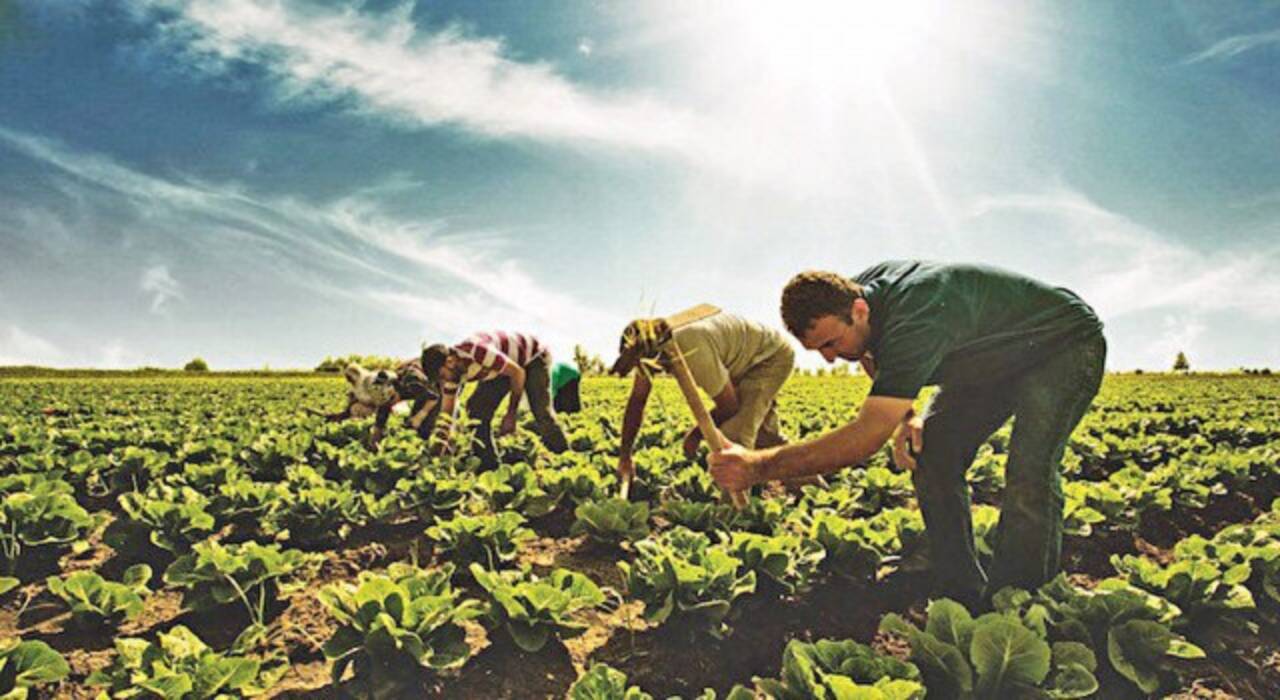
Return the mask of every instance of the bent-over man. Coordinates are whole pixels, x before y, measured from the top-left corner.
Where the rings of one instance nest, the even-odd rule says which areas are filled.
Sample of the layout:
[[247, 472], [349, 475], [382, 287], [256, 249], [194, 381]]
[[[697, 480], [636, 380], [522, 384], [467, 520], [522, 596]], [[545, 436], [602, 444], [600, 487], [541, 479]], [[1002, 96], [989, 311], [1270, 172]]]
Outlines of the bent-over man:
[[[763, 325], [729, 313], [721, 312], [706, 318], [674, 329], [672, 333], [683, 354], [695, 384], [715, 402], [711, 417], [725, 437], [737, 444], [754, 447], [768, 447], [785, 443], [776, 413], [776, 395], [793, 370], [794, 352], [782, 334]], [[619, 478], [628, 484], [634, 475], [632, 452], [652, 386], [648, 371], [636, 371], [623, 418], [618, 466]], [[623, 377], [647, 359], [649, 368], [655, 358], [642, 356], [646, 349], [625, 340], [635, 334], [635, 326], [644, 321], [633, 321], [623, 333], [619, 356], [610, 371]], [[686, 456], [693, 457], [703, 436], [695, 424], [686, 434], [683, 445]]]
[[[877, 264], [850, 279], [831, 272], [805, 272], [794, 277], [782, 292], [781, 313], [787, 328], [808, 348], [832, 362], [838, 358], [863, 362], [874, 378], [870, 393], [854, 421], [815, 440], [759, 451], [734, 446], [710, 458], [713, 476], [726, 490], [740, 490], [760, 481], [826, 473], [866, 460], [895, 434], [894, 462], [910, 470], [928, 534], [933, 571], [944, 594], [975, 604], [1007, 585], [1035, 589], [1058, 573], [1061, 548], [1063, 496], [1059, 466], [1068, 437], [1090, 405], [1103, 377], [1106, 348], [1101, 323], [1091, 307], [1070, 291], [992, 267], [901, 261]], [[988, 574], [977, 561], [966, 472], [982, 442], [1014, 416], [994, 559]], [[925, 385], [939, 385], [922, 418], [913, 412], [913, 401]]]
[[567, 440], [551, 405], [549, 351], [537, 338], [527, 334], [498, 331], [476, 333], [452, 347], [437, 344], [423, 349], [420, 363], [427, 376], [436, 380], [440, 389], [440, 401], [427, 401], [414, 412], [410, 422], [422, 435], [434, 428], [438, 451], [447, 449], [452, 432], [458, 398], [466, 381], [476, 382], [477, 386], [467, 402], [467, 415], [479, 422], [475, 436], [482, 469], [498, 467], [498, 458], [492, 432], [491, 420], [503, 398], [509, 396], [506, 413], [499, 429], [499, 436], [514, 433], [521, 396], [528, 395], [530, 409], [535, 417], [537, 431], [546, 447], [557, 454], [567, 449]]

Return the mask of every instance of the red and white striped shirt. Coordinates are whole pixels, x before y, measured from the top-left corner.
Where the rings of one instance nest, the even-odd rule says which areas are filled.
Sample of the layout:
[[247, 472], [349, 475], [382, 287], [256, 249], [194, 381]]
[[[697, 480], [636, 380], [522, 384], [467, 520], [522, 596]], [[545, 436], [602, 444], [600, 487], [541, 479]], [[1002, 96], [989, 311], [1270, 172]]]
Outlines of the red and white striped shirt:
[[[498, 331], [476, 333], [451, 348], [440, 373], [441, 399], [446, 407], [452, 407], [454, 411], [442, 412], [435, 429], [435, 436], [446, 440], [451, 433], [456, 401], [461, 392], [462, 384], [468, 381], [482, 382], [499, 377], [510, 362], [524, 368], [538, 358], [544, 357], [550, 362], [549, 350], [531, 335]], [[511, 399], [517, 401], [519, 397]]]
[[522, 368], [528, 366], [533, 360], [549, 355], [547, 348], [533, 335], [496, 331], [476, 333], [451, 348], [450, 355], [453, 362], [446, 363], [446, 369], [454, 369], [443, 373], [441, 385], [442, 391], [447, 394], [456, 394], [461, 384], [467, 381], [483, 382], [499, 376], [509, 363], [513, 362]]

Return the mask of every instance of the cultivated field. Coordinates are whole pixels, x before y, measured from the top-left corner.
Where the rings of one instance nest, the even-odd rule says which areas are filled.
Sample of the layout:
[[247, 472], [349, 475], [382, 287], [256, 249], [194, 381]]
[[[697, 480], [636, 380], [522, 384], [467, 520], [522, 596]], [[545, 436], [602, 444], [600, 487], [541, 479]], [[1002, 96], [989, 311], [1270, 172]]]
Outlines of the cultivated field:
[[[385, 697], [565, 697], [589, 698], [706, 697], [848, 698], [1177, 697], [1280, 698], [1280, 450], [1280, 380], [1264, 376], [1110, 376], [1067, 453], [1065, 576], [1035, 592], [1008, 591], [996, 599], [997, 612], [974, 619], [950, 601], [929, 601], [923, 531], [908, 476], [891, 469], [885, 454], [801, 494], [766, 492], [741, 513], [722, 503], [704, 467], [682, 458], [679, 442], [690, 421], [674, 383], [661, 379], [637, 448], [638, 479], [628, 504], [613, 499], [617, 427], [629, 384], [608, 378], [584, 381], [584, 412], [564, 417], [573, 451], [549, 456], [526, 428], [503, 443], [505, 467], [477, 476], [467, 459], [430, 460], [398, 417], [376, 456], [359, 444], [368, 424], [328, 425], [302, 409], [332, 410], [344, 402], [338, 378], [12, 378], [0, 380], [0, 570], [0, 640], [0, 697], [96, 697]], [[830, 429], [851, 417], [869, 385], [858, 377], [794, 377], [779, 398], [785, 432], [794, 439]], [[1008, 425], [984, 445], [970, 473], [979, 548], [989, 553], [1002, 483]]]

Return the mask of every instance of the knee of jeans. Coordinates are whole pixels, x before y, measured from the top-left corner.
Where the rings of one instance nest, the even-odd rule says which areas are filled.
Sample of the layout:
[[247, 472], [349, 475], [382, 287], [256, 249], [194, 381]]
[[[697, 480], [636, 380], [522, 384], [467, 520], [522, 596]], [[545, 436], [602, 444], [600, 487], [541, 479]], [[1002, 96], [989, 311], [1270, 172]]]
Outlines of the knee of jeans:
[[938, 499], [944, 499], [951, 498], [961, 493], [965, 486], [963, 479], [956, 480], [952, 479], [947, 479], [936, 473], [931, 473], [918, 462], [916, 469], [911, 474], [914, 487], [918, 498], [923, 501], [934, 501]]

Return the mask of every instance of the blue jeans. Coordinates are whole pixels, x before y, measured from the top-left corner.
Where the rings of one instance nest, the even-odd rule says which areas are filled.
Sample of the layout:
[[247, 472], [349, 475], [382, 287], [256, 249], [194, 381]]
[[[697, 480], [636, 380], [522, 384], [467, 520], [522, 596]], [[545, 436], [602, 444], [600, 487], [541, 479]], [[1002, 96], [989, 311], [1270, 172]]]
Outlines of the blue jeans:
[[[1062, 535], [1063, 490], [1061, 484], [1061, 461], [1068, 438], [1089, 407], [1100, 386], [1105, 366], [1106, 342], [1100, 333], [1071, 343], [1041, 363], [1007, 379], [987, 385], [939, 388], [924, 416], [924, 444], [912, 477], [929, 538], [932, 566], [941, 594], [972, 602], [1009, 585], [1033, 590], [1050, 579], [1059, 571]], [[1006, 480], [990, 576], [979, 564], [974, 542], [969, 487], [964, 477], [980, 446], [1013, 415], [1014, 423], [1006, 466]]]

